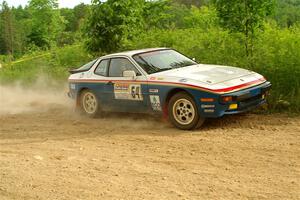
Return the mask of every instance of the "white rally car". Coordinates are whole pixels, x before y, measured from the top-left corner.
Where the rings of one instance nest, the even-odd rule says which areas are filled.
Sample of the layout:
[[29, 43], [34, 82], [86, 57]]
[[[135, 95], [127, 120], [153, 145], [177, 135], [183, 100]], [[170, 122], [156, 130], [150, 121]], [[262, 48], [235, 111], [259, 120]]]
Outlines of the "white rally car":
[[254, 108], [266, 102], [265, 95], [272, 85], [263, 76], [252, 71], [239, 68], [224, 66], [199, 64], [187, 57], [174, 50], [167, 48], [156, 48], [131, 51], [107, 55], [99, 58], [75, 70], [70, 70], [71, 74], [69, 78], [69, 96], [76, 100], [77, 105], [83, 112], [92, 117], [96, 115], [101, 111], [105, 111], [139, 113], [157, 113], [167, 116], [172, 123], [178, 128], [188, 130], [200, 127], [203, 123], [205, 118], [213, 118], [220, 117], [227, 114], [234, 114], [244, 112]]

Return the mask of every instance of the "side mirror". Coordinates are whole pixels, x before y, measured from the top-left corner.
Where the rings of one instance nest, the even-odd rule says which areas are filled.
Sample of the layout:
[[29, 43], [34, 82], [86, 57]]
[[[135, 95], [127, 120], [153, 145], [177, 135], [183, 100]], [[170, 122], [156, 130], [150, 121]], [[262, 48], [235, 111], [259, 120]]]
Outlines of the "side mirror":
[[136, 77], [136, 73], [133, 71], [125, 70], [127, 71], [123, 71], [123, 77], [129, 77], [133, 79], [133, 81]]
[[192, 60], [196, 62], [196, 58], [192, 58]]

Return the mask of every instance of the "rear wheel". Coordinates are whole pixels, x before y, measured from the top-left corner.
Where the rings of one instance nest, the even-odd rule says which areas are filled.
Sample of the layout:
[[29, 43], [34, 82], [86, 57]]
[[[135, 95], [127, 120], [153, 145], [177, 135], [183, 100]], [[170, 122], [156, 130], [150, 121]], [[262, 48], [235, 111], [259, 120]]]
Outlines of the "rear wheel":
[[88, 90], [83, 90], [80, 96], [80, 107], [83, 113], [90, 117], [94, 117], [98, 115], [99, 113], [99, 102], [96, 96], [92, 91]]
[[199, 114], [198, 109], [192, 97], [186, 93], [184, 92], [180, 92], [171, 97], [171, 98], [168, 105], [168, 115], [171, 122], [174, 125], [178, 128], [184, 130], [189, 130], [193, 129], [198, 128], [204, 123], [204, 118], [201, 118]]

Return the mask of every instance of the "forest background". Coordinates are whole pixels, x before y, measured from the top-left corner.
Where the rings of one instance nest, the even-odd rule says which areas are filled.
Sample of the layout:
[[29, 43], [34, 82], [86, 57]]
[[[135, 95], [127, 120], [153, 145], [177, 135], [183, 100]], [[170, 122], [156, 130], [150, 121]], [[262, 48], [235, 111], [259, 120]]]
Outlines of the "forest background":
[[68, 75], [68, 69], [78, 67], [96, 57], [108, 53], [134, 49], [156, 47], [169, 47], [195, 58], [200, 63], [229, 65], [253, 70], [263, 75], [272, 82], [273, 87], [270, 93], [268, 110], [272, 111], [300, 113], [300, 0], [236, 0], [232, 1], [222, 0], [157, 0], [153, 1], [137, 0], [108, 0], [104, 2], [93, 0], [90, 5], [80, 4], [72, 8], [59, 8], [56, 0], [30, 0], [26, 6], [10, 7], [5, 0], [0, 7], [0, 84], [9, 84], [17, 82], [27, 85], [34, 83], [42, 75], [60, 82], [65, 82]]

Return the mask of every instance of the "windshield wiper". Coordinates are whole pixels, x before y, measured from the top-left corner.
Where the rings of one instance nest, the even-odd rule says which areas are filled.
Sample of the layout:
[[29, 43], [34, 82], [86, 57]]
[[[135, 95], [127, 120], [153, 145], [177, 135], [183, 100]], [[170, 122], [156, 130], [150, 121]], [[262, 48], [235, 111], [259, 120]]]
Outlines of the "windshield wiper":
[[165, 71], [173, 69], [174, 68], [162, 68], [158, 70], [157, 69], [156, 73], [159, 72]]
[[174, 68], [180, 68], [189, 66], [194, 65], [194, 63], [187, 61], [183, 61], [181, 62], [177, 62], [171, 63], [171, 66]]

